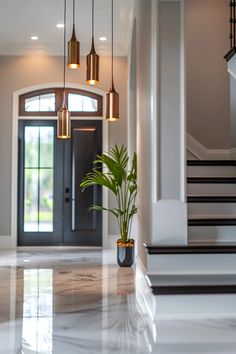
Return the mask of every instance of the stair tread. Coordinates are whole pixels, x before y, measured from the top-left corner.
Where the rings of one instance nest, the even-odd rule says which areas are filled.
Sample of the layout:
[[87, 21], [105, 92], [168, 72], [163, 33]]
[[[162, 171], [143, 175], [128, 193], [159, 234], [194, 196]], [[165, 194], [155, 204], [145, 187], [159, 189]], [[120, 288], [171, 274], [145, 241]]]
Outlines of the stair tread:
[[236, 202], [236, 196], [188, 196], [187, 198], [187, 202], [190, 203], [232, 203]]
[[188, 226], [232, 226], [236, 225], [236, 219], [234, 218], [202, 218], [200, 219], [196, 218], [194, 219], [192, 218], [188, 219]]
[[196, 183], [209, 184], [207, 183], [217, 184], [217, 183], [221, 184], [225, 183], [226, 184], [235, 184], [236, 182], [236, 177], [187, 177], [187, 182], [190, 183]]
[[213, 221], [215, 220], [220, 221], [226, 221], [231, 220], [236, 221], [236, 216], [234, 215], [225, 215], [221, 217], [220, 217], [217, 215], [210, 215], [206, 216], [202, 214], [198, 214], [200, 215], [190, 215], [188, 218], [188, 220], [201, 220], [206, 221], [204, 220], [210, 221], [208, 220]]
[[234, 160], [188, 160], [187, 162], [187, 166], [236, 166], [236, 161]]
[[144, 244], [144, 246], [149, 254], [200, 254], [205, 253], [214, 254], [235, 253], [236, 253], [236, 243], [224, 244], [214, 244], [208, 243], [210, 244], [203, 244], [175, 245], [152, 245]]
[[236, 293], [236, 275], [218, 274], [214, 275], [208, 274], [204, 275], [194, 274], [189, 275], [187, 274], [177, 274], [173, 275], [147, 275], [146, 278], [155, 295], [165, 295], [188, 294], [211, 294]]
[[228, 51], [224, 57], [224, 60], [225, 58], [227, 62], [231, 59], [233, 59], [231, 58], [235, 55], [236, 51], [236, 48], [234, 47], [232, 48]]

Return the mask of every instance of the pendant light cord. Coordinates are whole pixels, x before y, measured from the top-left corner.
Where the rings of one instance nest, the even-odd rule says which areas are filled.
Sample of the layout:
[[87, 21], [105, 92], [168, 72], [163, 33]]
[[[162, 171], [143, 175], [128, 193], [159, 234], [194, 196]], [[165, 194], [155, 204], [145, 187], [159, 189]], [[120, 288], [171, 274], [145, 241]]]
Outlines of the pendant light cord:
[[111, 37], [112, 43], [112, 56], [111, 69], [112, 85], [112, 90], [114, 90], [114, 86], [113, 73], [113, 54], [114, 56], [113, 49], [113, 0], [112, 0], [111, 7], [111, 25], [112, 29], [111, 27], [112, 39]]
[[92, 0], [92, 37], [94, 40], [94, 0]]
[[63, 76], [63, 102], [65, 105], [65, 90], [66, 74], [66, 0], [64, 0], [64, 40], [63, 38], [64, 43], [63, 56], [64, 58], [63, 63], [64, 67]]
[[73, 0], [73, 28], [74, 30], [75, 22], [75, 0]]

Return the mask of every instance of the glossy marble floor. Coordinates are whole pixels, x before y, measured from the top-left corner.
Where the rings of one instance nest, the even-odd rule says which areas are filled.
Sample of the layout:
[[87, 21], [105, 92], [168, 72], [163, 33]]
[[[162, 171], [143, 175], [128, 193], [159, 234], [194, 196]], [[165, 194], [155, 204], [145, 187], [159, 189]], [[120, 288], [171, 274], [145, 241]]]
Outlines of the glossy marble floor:
[[[62, 354], [94, 354], [98, 353], [107, 354], [117, 353], [122, 354], [146, 354], [150, 353], [167, 354], [220, 354], [236, 353], [236, 319], [235, 315], [230, 316], [213, 318], [185, 317], [162, 317], [163, 307], [170, 308], [174, 297], [165, 297], [160, 304], [156, 303], [156, 298], [151, 295], [141, 271], [137, 268], [125, 269], [117, 268], [114, 251], [61, 250], [42, 252], [0, 252], [0, 353], [9, 354], [49, 353]], [[234, 297], [229, 299], [232, 303], [232, 313], [235, 313], [236, 303]], [[226, 295], [225, 302], [229, 300]]]

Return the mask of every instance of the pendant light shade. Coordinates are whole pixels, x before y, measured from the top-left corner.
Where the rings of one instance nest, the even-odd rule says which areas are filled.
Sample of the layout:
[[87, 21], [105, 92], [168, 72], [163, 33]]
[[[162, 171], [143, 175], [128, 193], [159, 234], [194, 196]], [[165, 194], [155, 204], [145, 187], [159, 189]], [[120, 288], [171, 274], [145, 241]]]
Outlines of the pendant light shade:
[[69, 139], [71, 135], [71, 115], [67, 108], [66, 101], [65, 85], [66, 67], [66, 0], [64, 0], [64, 51], [63, 72], [63, 100], [61, 109], [57, 112], [57, 135], [58, 139]]
[[90, 53], [87, 55], [86, 60], [87, 67], [86, 74], [86, 80], [87, 84], [92, 85], [97, 85], [95, 84], [99, 83], [99, 57], [95, 50], [94, 39], [94, 0], [92, 0], [92, 41]]
[[72, 36], [69, 42], [68, 43], [68, 62], [67, 64], [70, 69], [76, 69], [80, 67], [80, 42], [77, 40], [75, 32], [75, 0], [73, 0], [73, 23]]
[[107, 93], [106, 98], [106, 120], [109, 121], [115, 121], [119, 120], [119, 95], [116, 91], [114, 87], [113, 69], [114, 63], [113, 64], [114, 58], [113, 38], [113, 0], [111, 0], [111, 4], [112, 4], [111, 8], [112, 30], [111, 28], [112, 36], [112, 49], [111, 68], [111, 81], [112, 79], [111, 87], [110, 91]]
[[109, 93], [106, 94], [106, 119], [109, 121], [115, 121], [119, 120], [119, 94], [115, 91], [114, 86], [110, 89]]
[[57, 116], [57, 135], [58, 139], [69, 139], [71, 136], [71, 114], [68, 110], [66, 105], [65, 96], [65, 90], [63, 93], [64, 98], [63, 99], [63, 104], [60, 110], [58, 111]]

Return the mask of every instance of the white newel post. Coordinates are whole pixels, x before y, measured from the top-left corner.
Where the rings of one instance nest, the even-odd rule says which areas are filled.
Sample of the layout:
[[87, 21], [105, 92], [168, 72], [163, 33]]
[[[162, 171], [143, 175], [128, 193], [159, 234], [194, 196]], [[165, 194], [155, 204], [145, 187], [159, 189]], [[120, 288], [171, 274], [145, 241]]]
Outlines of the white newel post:
[[152, 244], [187, 244], [187, 215], [186, 192], [186, 135], [185, 112], [185, 65], [184, 42], [184, 1], [161, 1], [153, 0], [152, 23], [152, 66], [153, 70], [152, 87], [153, 96], [152, 99], [152, 106], [153, 110], [152, 115]]

